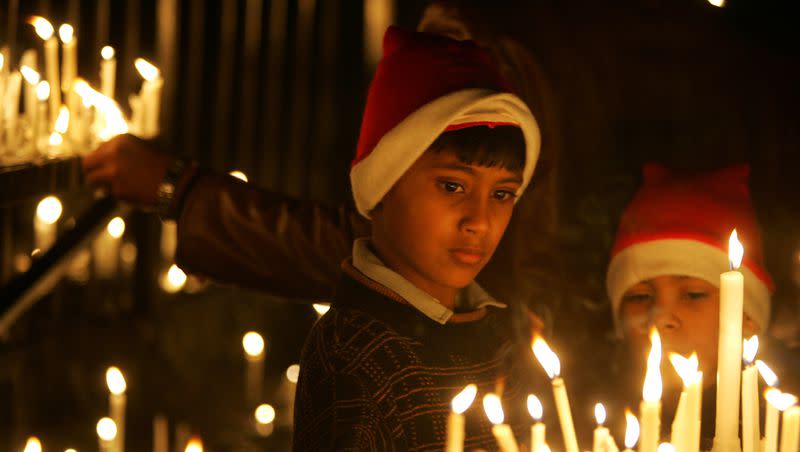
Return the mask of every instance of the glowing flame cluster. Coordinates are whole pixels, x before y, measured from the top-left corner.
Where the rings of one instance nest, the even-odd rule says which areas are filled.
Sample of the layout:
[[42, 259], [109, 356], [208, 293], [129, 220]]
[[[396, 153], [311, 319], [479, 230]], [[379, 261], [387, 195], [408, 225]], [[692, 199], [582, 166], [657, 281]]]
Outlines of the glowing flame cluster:
[[651, 349], [647, 361], [647, 367], [643, 389], [643, 400], [650, 402], [655, 402], [660, 401], [662, 393], [662, 380], [660, 367], [662, 354], [662, 347], [660, 338], [657, 329], [653, 328], [650, 335], [651, 343]]
[[532, 349], [535, 356], [550, 378], [553, 379], [559, 376], [561, 368], [559, 359], [546, 342], [540, 337], [536, 337], [532, 345]]
[[118, 104], [112, 99], [93, 89], [86, 81], [80, 79], [75, 81], [74, 88], [75, 92], [79, 94], [85, 106], [93, 106], [101, 117], [99, 123], [103, 125], [101, 129], [97, 131], [99, 138], [104, 141], [109, 140], [115, 136], [129, 132], [128, 124]]
[[477, 394], [477, 386], [473, 384], [469, 384], [452, 399], [451, 404], [453, 412], [459, 414], [463, 414], [472, 404]]

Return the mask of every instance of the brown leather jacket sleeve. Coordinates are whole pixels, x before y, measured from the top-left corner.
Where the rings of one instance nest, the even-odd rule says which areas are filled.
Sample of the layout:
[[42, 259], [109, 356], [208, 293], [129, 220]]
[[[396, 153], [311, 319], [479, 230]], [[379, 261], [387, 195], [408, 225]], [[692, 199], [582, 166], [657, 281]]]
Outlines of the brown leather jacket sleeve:
[[370, 234], [370, 223], [353, 209], [342, 207], [326, 207], [319, 203], [293, 199], [283, 194], [262, 190], [231, 177], [202, 170], [183, 198], [183, 203], [178, 222], [177, 264], [187, 272], [291, 298], [316, 299], [330, 297], [337, 281], [342, 260], [351, 254], [353, 239]]

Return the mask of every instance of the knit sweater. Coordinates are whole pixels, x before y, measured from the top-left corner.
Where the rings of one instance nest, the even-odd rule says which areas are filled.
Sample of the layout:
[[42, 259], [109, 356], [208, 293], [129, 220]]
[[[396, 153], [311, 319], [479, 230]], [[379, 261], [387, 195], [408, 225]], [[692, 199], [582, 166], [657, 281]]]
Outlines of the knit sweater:
[[464, 451], [479, 448], [494, 451], [497, 447], [480, 400], [488, 392], [494, 392], [499, 378], [504, 381], [503, 401], [506, 419], [521, 439], [531, 418], [524, 414], [525, 394], [514, 358], [507, 310], [489, 307], [466, 313], [455, 314], [444, 326], [437, 323], [412, 307], [389, 289], [371, 280], [346, 263], [331, 309], [316, 324], [308, 337], [301, 356], [301, 371], [296, 394], [294, 448], [299, 451], [322, 450], [441, 450], [445, 447], [447, 423], [452, 398], [468, 384], [475, 383], [479, 389], [477, 399], [465, 414], [466, 421]]

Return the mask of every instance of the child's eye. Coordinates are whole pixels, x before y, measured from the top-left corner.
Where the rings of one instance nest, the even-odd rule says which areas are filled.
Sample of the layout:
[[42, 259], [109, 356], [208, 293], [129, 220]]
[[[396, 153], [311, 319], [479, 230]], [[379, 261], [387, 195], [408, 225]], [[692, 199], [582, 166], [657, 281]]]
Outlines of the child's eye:
[[686, 296], [691, 300], [700, 300], [704, 299], [708, 297], [708, 292], [702, 291], [687, 291]]
[[439, 186], [444, 190], [449, 193], [460, 193], [465, 191], [463, 186], [458, 183], [450, 181], [439, 181]]
[[622, 299], [623, 302], [628, 303], [636, 303], [636, 304], [649, 302], [652, 301], [652, 296], [648, 293], [632, 293], [630, 294], [625, 294]]
[[513, 199], [517, 197], [516, 193], [512, 191], [506, 190], [499, 190], [494, 192], [494, 198], [500, 201], [504, 201]]

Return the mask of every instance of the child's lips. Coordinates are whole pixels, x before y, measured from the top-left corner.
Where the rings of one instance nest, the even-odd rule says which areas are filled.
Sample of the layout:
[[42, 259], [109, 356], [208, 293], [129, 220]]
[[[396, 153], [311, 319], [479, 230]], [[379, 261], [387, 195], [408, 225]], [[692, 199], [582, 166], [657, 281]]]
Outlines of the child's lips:
[[482, 250], [474, 248], [454, 248], [450, 249], [450, 253], [457, 262], [466, 265], [475, 265], [481, 262], [486, 254]]

